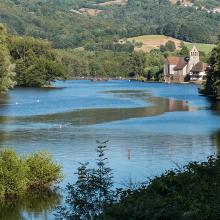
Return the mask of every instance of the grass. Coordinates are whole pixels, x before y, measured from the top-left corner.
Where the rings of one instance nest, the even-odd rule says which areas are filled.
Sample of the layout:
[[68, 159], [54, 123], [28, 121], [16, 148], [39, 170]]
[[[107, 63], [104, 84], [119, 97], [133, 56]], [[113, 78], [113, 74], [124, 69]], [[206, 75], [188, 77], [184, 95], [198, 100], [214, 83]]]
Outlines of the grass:
[[[141, 47], [135, 47], [135, 50], [138, 51], [142, 50], [140, 51], [148, 52], [153, 49], [157, 49], [162, 45], [163, 45], [168, 41], [170, 40], [175, 42], [177, 50], [178, 49], [180, 49], [179, 45], [180, 47], [181, 40], [163, 35], [141, 35], [143, 36], [139, 36], [126, 39], [129, 41], [132, 41], [139, 42], [143, 44]], [[192, 43], [185, 42], [184, 42], [189, 49], [190, 49], [195, 45], [199, 51], [204, 51], [202, 52], [208, 53], [212, 50], [215, 45], [213, 44]]]
[[209, 44], [195, 43], [185, 43], [188, 48], [191, 49], [193, 49], [191, 48], [195, 45], [198, 50], [206, 53], [206, 54], [210, 52], [211, 52], [211, 50], [216, 46], [213, 44]]

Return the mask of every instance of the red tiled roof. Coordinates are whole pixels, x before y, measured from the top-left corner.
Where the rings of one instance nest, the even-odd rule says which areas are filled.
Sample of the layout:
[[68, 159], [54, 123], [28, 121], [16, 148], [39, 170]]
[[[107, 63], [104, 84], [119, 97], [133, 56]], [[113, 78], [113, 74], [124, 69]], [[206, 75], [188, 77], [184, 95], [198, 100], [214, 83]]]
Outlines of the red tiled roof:
[[204, 72], [207, 68], [207, 64], [202, 62], [199, 62], [195, 65], [194, 65], [190, 72]]
[[187, 63], [183, 57], [168, 57], [167, 60], [168, 64], [173, 65], [174, 65], [176, 66], [172, 69], [176, 70], [174, 71], [181, 70], [187, 65]]
[[177, 65], [179, 63], [180, 59], [184, 59], [181, 57], [167, 57], [168, 64], [173, 65]]

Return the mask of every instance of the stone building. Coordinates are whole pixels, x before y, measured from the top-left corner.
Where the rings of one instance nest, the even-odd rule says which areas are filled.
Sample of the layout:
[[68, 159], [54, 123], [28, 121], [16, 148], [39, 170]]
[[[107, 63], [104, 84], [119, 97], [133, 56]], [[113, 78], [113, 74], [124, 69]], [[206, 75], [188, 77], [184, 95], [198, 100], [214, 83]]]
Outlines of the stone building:
[[190, 52], [189, 53], [189, 58], [179, 57], [167, 57], [165, 62], [164, 65], [164, 78], [165, 82], [175, 82], [194, 81], [202, 81], [204, 80], [206, 76], [206, 72], [207, 64], [200, 61], [199, 52], [195, 46], [194, 46]]

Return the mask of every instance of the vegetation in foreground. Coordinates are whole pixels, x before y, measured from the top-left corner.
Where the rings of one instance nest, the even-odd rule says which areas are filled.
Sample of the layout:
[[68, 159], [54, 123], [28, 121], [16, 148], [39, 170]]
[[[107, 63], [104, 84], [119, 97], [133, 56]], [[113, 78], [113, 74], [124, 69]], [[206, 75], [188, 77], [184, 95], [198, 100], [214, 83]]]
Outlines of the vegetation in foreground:
[[17, 198], [22, 195], [28, 192], [39, 192], [52, 190], [55, 185], [62, 179], [61, 166], [54, 162], [53, 161], [51, 156], [47, 153], [35, 153], [29, 156], [25, 157], [21, 157], [16, 154], [14, 150], [6, 149], [0, 151], [0, 201], [9, 200]]
[[72, 184], [68, 184], [67, 189], [66, 206], [59, 208], [57, 213], [56, 218], [60, 220], [65, 219], [88, 220], [93, 219], [116, 220], [172, 220], [183, 219], [188, 220], [192, 219], [197, 220], [215, 220], [220, 218], [220, 156], [210, 156], [206, 162], [199, 163], [197, 162], [191, 162], [183, 168], [179, 168], [175, 170], [168, 171], [160, 176], [154, 178], [134, 189], [123, 190], [121, 189], [114, 190], [112, 171], [108, 166], [107, 159], [105, 155], [106, 147], [106, 143], [100, 143], [97, 149], [98, 152], [97, 167], [93, 169], [89, 168], [87, 163], [80, 166], [76, 174], [78, 178], [76, 182]]
[[151, 180], [148, 183], [135, 190], [129, 190], [121, 192], [119, 201], [111, 204], [105, 208], [102, 215], [103, 219], [110, 220], [116, 219], [125, 220], [129, 219], [132, 220], [136, 219], [141, 220], [145, 219], [154, 220], [172, 220], [183, 219], [188, 220], [192, 219], [197, 220], [215, 220], [220, 218], [220, 157], [209, 157], [207, 162], [198, 163], [194, 162], [190, 163], [180, 170], [168, 171], [162, 175]]

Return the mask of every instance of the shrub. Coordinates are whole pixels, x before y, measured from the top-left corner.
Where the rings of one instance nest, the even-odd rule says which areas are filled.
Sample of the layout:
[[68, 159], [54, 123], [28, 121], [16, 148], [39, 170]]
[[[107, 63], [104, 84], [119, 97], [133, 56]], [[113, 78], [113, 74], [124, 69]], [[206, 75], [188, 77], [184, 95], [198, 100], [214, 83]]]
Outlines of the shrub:
[[28, 186], [29, 184], [29, 188], [37, 190], [47, 189], [51, 187], [53, 185], [59, 182], [62, 178], [61, 170], [61, 166], [53, 161], [51, 156], [47, 153], [38, 152], [31, 155], [26, 159], [26, 163], [28, 167], [27, 177], [29, 181]]
[[26, 174], [28, 170], [28, 168], [24, 161], [12, 150], [5, 149], [5, 150], [0, 151], [0, 197], [10, 196], [16, 196], [22, 193], [24, 193], [28, 186], [28, 180], [26, 176]]
[[35, 153], [29, 156], [25, 159], [20, 157], [16, 154], [14, 150], [9, 149], [5, 149], [0, 151], [0, 199], [7, 199], [18, 196], [27, 192], [28, 191], [40, 191], [45, 190], [50, 191], [52, 186], [58, 182], [62, 179], [61, 166], [52, 161], [52, 157], [47, 153]]
[[207, 162], [200, 163], [194, 162], [188, 164], [183, 170], [169, 171], [151, 180], [149, 184], [138, 189], [125, 191], [121, 194], [120, 201], [107, 207], [104, 211], [102, 218], [108, 220], [118, 219], [122, 220], [133, 219], [140, 220], [144, 219], [159, 220], [175, 220], [179, 219], [188, 220], [192, 219], [195, 220], [211, 220], [220, 219], [220, 158], [210, 157]]

